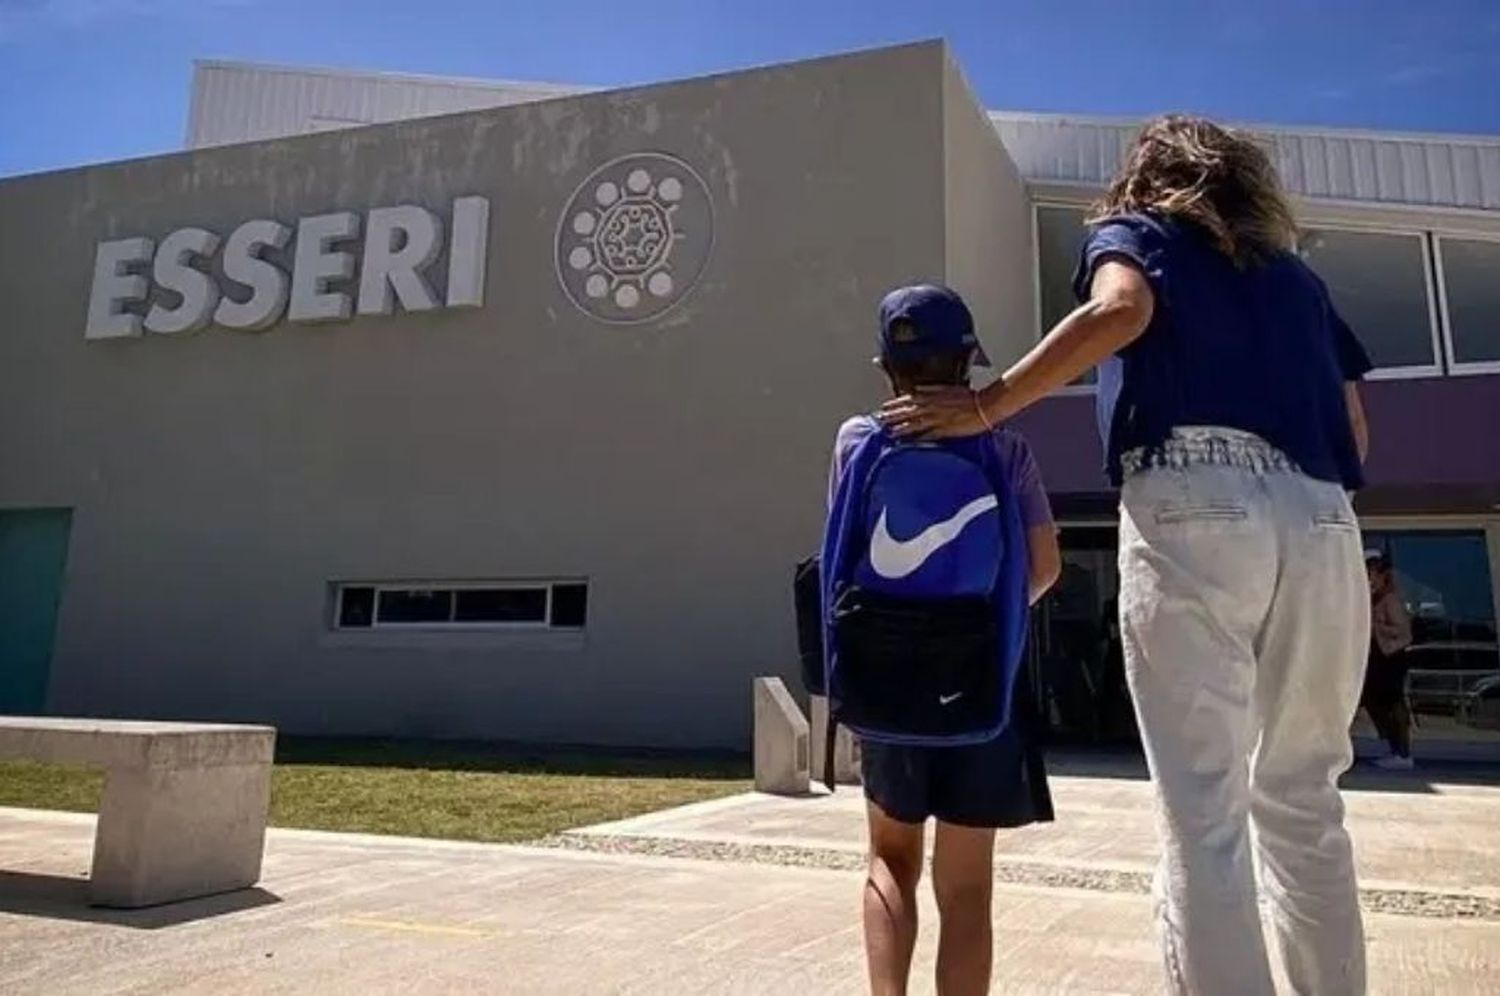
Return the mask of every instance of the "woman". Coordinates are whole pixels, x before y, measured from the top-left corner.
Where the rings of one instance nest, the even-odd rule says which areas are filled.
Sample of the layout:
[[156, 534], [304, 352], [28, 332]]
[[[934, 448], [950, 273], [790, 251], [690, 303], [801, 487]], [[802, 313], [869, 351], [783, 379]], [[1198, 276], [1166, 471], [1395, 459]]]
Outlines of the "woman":
[[1415, 766], [1411, 756], [1411, 715], [1407, 700], [1406, 680], [1409, 667], [1401, 654], [1412, 642], [1412, 623], [1396, 585], [1393, 563], [1388, 554], [1376, 552], [1366, 557], [1372, 613], [1372, 624], [1367, 669], [1360, 703], [1369, 715], [1379, 734], [1389, 746], [1390, 754], [1375, 761], [1376, 766], [1388, 770], [1412, 770]]
[[1008, 418], [1099, 364], [1099, 403], [1110, 478], [1121, 487], [1120, 611], [1127, 672], [1156, 793], [1163, 858], [1157, 887], [1169, 986], [1180, 994], [1274, 993], [1258, 911], [1253, 845], [1287, 977], [1299, 993], [1331, 996], [1364, 992], [1364, 946], [1351, 849], [1335, 779], [1352, 761], [1347, 726], [1358, 702], [1370, 626], [1359, 530], [1346, 493], [1360, 487], [1365, 430], [1355, 383], [1370, 367], [1364, 352], [1330, 304], [1326, 289], [1294, 252], [1295, 222], [1269, 159], [1249, 137], [1203, 120], [1172, 115], [1146, 126], [1094, 217], [1074, 283], [1082, 304], [994, 384], [976, 393], [950, 389], [915, 393], [888, 403], [882, 417], [898, 433], [917, 436], [963, 435]]

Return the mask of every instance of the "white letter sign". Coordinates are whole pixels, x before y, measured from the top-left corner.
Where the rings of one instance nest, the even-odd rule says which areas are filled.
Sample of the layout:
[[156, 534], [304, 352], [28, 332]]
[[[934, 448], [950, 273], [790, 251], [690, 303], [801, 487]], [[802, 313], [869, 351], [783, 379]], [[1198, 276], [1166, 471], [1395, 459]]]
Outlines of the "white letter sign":
[[186, 264], [190, 256], [209, 257], [217, 248], [220, 240], [216, 234], [200, 228], [186, 228], [175, 231], [161, 241], [156, 254], [153, 275], [157, 285], [178, 294], [182, 300], [176, 308], [165, 308], [159, 303], [152, 305], [145, 318], [145, 328], [156, 333], [173, 334], [200, 330], [209, 325], [220, 291], [209, 275]]
[[[421, 207], [404, 205], [372, 210], [368, 213], [358, 306], [361, 315], [385, 315], [393, 312], [392, 290], [406, 312], [431, 311], [438, 306], [438, 301], [420, 272], [433, 262], [441, 247], [441, 224], [436, 216]], [[397, 233], [403, 234], [404, 244], [398, 250], [394, 245]]]
[[329, 251], [329, 244], [337, 240], [351, 238], [359, 233], [360, 217], [351, 211], [302, 218], [299, 224], [294, 254], [293, 271], [288, 319], [294, 322], [314, 322], [346, 319], [350, 317], [353, 303], [347, 293], [327, 290], [328, 282], [333, 279], [348, 279], [354, 275], [355, 255], [346, 251]]
[[[97, 244], [85, 330], [85, 339], [139, 337], [143, 330], [169, 335], [198, 331], [213, 323], [228, 329], [262, 331], [284, 318], [301, 323], [347, 320], [354, 314], [382, 317], [398, 310], [417, 314], [443, 308], [475, 308], [483, 306], [489, 221], [489, 200], [478, 195], [453, 200], [446, 261], [446, 285], [440, 295], [432, 284], [444, 246], [444, 218], [425, 207], [409, 204], [373, 208], [365, 215], [344, 211], [301, 218], [294, 229], [273, 219], [254, 219], [243, 222], [224, 239], [202, 227], [186, 227], [170, 232], [158, 243], [147, 237], [109, 240]], [[363, 246], [334, 246], [358, 239], [363, 229]], [[136, 271], [144, 264], [150, 264], [150, 275]], [[130, 309], [132, 301], [150, 307]]]
[[449, 307], [479, 308], [483, 306], [489, 221], [489, 201], [484, 197], [470, 196], [456, 199], [453, 205], [446, 302]]
[[118, 306], [124, 302], [144, 300], [149, 292], [149, 282], [144, 275], [129, 275], [124, 272], [125, 264], [145, 262], [152, 257], [153, 240], [143, 237], [101, 242], [97, 248], [85, 334], [86, 340], [137, 336], [141, 334], [142, 320], [140, 316], [120, 310]]
[[247, 330], [260, 330], [268, 327], [280, 319], [287, 305], [290, 279], [280, 269], [259, 256], [257, 251], [263, 246], [280, 250], [287, 245], [291, 234], [290, 228], [272, 220], [251, 220], [240, 225], [225, 242], [222, 258], [224, 274], [230, 280], [250, 288], [251, 296], [241, 304], [226, 295], [219, 303], [215, 316], [216, 323], [229, 328]]

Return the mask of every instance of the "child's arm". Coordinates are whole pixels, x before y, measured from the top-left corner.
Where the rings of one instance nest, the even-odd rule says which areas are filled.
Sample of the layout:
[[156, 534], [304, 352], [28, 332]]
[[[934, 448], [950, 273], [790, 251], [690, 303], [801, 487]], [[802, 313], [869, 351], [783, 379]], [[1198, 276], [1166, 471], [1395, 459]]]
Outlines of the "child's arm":
[[834, 442], [830, 466], [827, 496], [827, 506], [831, 510], [849, 457], [862, 440], [875, 431], [875, 423], [867, 417], [854, 417], [844, 422], [839, 429]]
[[995, 437], [999, 454], [1007, 469], [1013, 491], [1018, 501], [1023, 525], [1026, 530], [1028, 561], [1028, 585], [1029, 605], [1038, 602], [1057, 581], [1061, 572], [1061, 556], [1057, 531], [1038, 465], [1029, 446], [1020, 434], [1011, 430], [1001, 430]]
[[1062, 566], [1057, 526], [1049, 521], [1027, 529], [1028, 557], [1028, 582], [1029, 604], [1034, 605], [1050, 590], [1060, 576]]

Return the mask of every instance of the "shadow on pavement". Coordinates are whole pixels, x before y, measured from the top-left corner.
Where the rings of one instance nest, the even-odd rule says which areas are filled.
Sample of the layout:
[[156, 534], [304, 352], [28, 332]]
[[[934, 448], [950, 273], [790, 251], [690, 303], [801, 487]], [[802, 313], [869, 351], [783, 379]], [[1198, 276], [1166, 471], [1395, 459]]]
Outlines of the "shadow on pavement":
[[[1476, 760], [1424, 761], [1419, 754], [1417, 767], [1413, 771], [1389, 772], [1375, 767], [1367, 760], [1360, 760], [1339, 782], [1345, 791], [1392, 792], [1436, 794], [1439, 786], [1461, 786], [1500, 787], [1500, 763]], [[1055, 748], [1047, 751], [1047, 768], [1049, 775], [1132, 780], [1146, 780], [1148, 773], [1144, 759], [1138, 752], [1129, 749], [1095, 750], [1072, 748]]]
[[1111, 778], [1131, 780], [1145, 780], [1149, 777], [1145, 761], [1136, 749], [1089, 749], [1062, 747], [1049, 749], [1045, 752], [1048, 775], [1096, 778]]
[[1477, 786], [1500, 787], [1500, 766], [1490, 762], [1424, 761], [1419, 756], [1416, 769], [1409, 771], [1389, 772], [1375, 767], [1367, 761], [1359, 761], [1340, 781], [1340, 787], [1346, 791], [1397, 792], [1420, 794], [1437, 794], [1439, 786]]
[[41, 874], [0, 871], [0, 913], [82, 922], [108, 924], [146, 930], [155, 930], [265, 906], [281, 902], [279, 897], [263, 889], [253, 888], [141, 909], [110, 909], [90, 906], [87, 879]]

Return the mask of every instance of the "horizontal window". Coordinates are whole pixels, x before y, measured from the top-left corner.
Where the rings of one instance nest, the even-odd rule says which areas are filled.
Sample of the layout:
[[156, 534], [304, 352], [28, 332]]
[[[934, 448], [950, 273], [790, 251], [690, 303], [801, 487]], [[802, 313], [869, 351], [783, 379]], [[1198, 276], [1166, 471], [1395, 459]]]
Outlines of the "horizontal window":
[[354, 629], [414, 627], [431, 628], [532, 628], [581, 629], [586, 625], [588, 585], [583, 581], [539, 583], [479, 582], [425, 584], [381, 583], [344, 584], [337, 588], [336, 625], [338, 629]]
[[1481, 364], [1500, 365], [1500, 241], [1485, 241], [1438, 236], [1437, 240], [1451, 360], [1456, 367]]
[[[1301, 253], [1328, 287], [1333, 304], [1367, 349], [1377, 373], [1423, 375], [1454, 372], [1490, 372], [1500, 370], [1500, 252], [1500, 240], [1411, 231], [1382, 231], [1319, 225], [1302, 231]], [[1038, 336], [1045, 334], [1076, 306], [1071, 281], [1086, 232], [1087, 209], [1077, 205], [1041, 204], [1035, 206]], [[1092, 371], [1079, 381], [1082, 385], [1096, 382]]]
[[1314, 228], [1304, 231], [1300, 246], [1308, 263], [1327, 285], [1335, 307], [1363, 344], [1377, 369], [1419, 371], [1440, 369], [1435, 337], [1425, 241], [1420, 233], [1369, 232], [1331, 228]]
[[416, 589], [377, 590], [376, 611], [375, 618], [378, 622], [394, 624], [416, 624], [446, 622], [452, 621], [453, 593], [448, 591]]
[[548, 588], [492, 588], [454, 591], [453, 621], [458, 622], [501, 623], [540, 623], [548, 620]]
[[[1039, 314], [1038, 338], [1048, 332], [1077, 306], [1072, 287], [1072, 278], [1077, 265], [1086, 228], [1087, 210], [1081, 207], [1040, 205], [1036, 208]], [[1089, 371], [1075, 383], [1092, 385], [1096, 379], [1095, 372]]]

